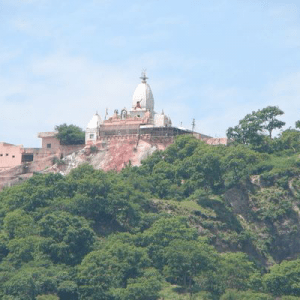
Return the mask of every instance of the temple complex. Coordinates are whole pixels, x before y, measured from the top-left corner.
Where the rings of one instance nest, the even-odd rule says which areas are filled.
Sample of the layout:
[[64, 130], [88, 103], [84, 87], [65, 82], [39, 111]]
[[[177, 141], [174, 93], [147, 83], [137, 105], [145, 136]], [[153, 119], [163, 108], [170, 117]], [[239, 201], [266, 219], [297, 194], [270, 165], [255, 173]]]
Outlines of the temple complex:
[[[141, 136], [144, 135], [167, 137], [175, 136], [181, 134], [192, 134], [192, 132], [188, 130], [172, 126], [171, 118], [163, 112], [159, 113], [155, 112], [154, 107], [154, 97], [150, 86], [147, 82], [147, 77], [145, 72], [143, 72], [141, 78], [140, 76], [141, 82], [136, 88], [133, 95], [131, 108], [129, 109], [124, 108], [120, 110], [115, 109], [113, 115], [106, 120], [103, 120], [98, 113], [93, 116], [86, 129], [86, 145], [96, 144], [100, 140], [110, 137], [116, 136], [135, 135]], [[204, 139], [211, 138], [208, 136], [197, 134], [197, 135]]]
[[81, 163], [87, 162], [97, 169], [121, 171], [126, 165], [139, 166], [143, 160], [157, 150], [163, 150], [174, 142], [176, 135], [189, 134], [212, 145], [227, 144], [227, 138], [214, 138], [180, 127], [173, 126], [170, 117], [163, 112], [159, 113], [155, 112], [154, 97], [145, 73], [143, 71], [140, 82], [134, 92], [130, 109], [124, 107], [120, 111], [115, 109], [113, 115], [107, 118], [107, 111], [103, 120], [97, 112], [88, 123], [85, 133], [85, 144], [79, 145], [61, 145], [56, 136], [57, 132], [42, 132], [37, 135], [42, 139], [42, 148], [25, 148], [21, 145], [16, 145], [0, 142], [0, 190], [4, 186], [16, 184], [29, 177], [35, 172], [59, 172], [66, 174]]

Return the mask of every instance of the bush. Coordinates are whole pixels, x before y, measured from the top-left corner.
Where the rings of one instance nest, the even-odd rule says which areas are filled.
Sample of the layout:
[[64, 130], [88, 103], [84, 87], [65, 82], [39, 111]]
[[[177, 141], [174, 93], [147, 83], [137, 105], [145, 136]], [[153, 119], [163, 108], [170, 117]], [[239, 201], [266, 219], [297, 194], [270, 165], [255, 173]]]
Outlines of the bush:
[[55, 164], [60, 165], [64, 165], [65, 163], [65, 161], [61, 159], [59, 159], [59, 158], [55, 156], [52, 160], [52, 163]]
[[90, 152], [93, 153], [97, 153], [98, 152], [98, 148], [95, 146], [91, 146], [90, 148]]

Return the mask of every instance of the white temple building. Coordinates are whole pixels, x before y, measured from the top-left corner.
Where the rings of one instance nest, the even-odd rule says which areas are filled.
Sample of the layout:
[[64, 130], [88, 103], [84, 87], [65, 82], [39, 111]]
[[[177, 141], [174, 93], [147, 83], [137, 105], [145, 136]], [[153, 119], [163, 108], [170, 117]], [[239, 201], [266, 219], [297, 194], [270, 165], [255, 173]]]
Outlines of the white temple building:
[[101, 136], [112, 135], [136, 134], [143, 128], [151, 128], [172, 126], [171, 119], [162, 112], [161, 114], [155, 112], [154, 107], [154, 97], [150, 86], [147, 82], [146, 72], [143, 72], [140, 78], [142, 80], [135, 90], [132, 99], [132, 106], [130, 111], [123, 107], [119, 115], [118, 110], [115, 110], [113, 116], [103, 121], [97, 112], [89, 122], [86, 129], [86, 143], [95, 143]]

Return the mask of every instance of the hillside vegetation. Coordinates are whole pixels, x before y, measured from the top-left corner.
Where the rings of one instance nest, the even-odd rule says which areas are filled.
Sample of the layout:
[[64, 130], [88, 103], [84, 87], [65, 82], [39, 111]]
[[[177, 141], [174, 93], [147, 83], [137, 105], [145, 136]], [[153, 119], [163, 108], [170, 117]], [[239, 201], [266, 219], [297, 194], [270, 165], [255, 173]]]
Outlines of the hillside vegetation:
[[276, 138], [258, 131], [260, 143], [240, 139], [228, 146], [210, 146], [190, 136], [181, 136], [163, 152], [156, 152], [144, 161], [141, 167], [126, 167], [121, 173], [97, 171], [88, 165], [82, 165], [66, 176], [58, 174], [36, 175], [20, 185], [4, 189], [0, 194], [0, 298], [6, 300], [55, 300], [59, 299], [118, 300], [234, 299], [300, 299], [300, 176], [300, 131], [290, 128]]

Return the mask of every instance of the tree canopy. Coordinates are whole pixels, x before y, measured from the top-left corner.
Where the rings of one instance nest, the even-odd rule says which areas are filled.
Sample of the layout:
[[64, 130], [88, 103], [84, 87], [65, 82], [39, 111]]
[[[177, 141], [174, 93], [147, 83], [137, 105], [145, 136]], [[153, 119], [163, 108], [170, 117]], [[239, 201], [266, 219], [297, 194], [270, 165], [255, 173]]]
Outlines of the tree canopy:
[[279, 107], [273, 106], [269, 106], [267, 107], [257, 111], [253, 111], [251, 114], [247, 114], [243, 119], [239, 121], [239, 124], [234, 127], [228, 128], [227, 133], [227, 137], [234, 140], [235, 142], [248, 145], [251, 144], [257, 146], [263, 142], [266, 131], [268, 136], [271, 140], [273, 131], [277, 129], [281, 129], [286, 123], [276, 118], [284, 113]]
[[66, 123], [59, 125], [55, 126], [55, 130], [59, 133], [56, 134], [57, 139], [59, 139], [60, 143], [63, 145], [69, 145], [84, 144], [85, 142], [85, 134], [83, 130], [79, 127], [75, 125], [68, 125]]

